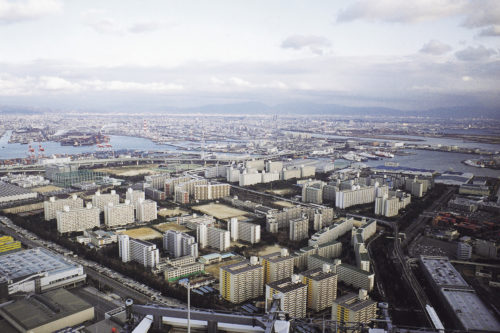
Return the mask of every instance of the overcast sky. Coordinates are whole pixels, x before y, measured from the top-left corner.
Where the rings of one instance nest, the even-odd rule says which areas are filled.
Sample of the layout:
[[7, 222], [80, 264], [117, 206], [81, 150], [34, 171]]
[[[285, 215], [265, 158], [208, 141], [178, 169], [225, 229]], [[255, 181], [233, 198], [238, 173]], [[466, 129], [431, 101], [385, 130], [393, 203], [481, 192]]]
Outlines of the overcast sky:
[[392, 107], [406, 109], [424, 109], [446, 106], [479, 106], [494, 107], [500, 105], [500, 0], [411, 0], [262, 1], [118, 0], [97, 1], [87, 0], [0, 0], [0, 105], [48, 106], [63, 110], [140, 108], [144, 111], [153, 108], [253, 101], [269, 104], [305, 102]]

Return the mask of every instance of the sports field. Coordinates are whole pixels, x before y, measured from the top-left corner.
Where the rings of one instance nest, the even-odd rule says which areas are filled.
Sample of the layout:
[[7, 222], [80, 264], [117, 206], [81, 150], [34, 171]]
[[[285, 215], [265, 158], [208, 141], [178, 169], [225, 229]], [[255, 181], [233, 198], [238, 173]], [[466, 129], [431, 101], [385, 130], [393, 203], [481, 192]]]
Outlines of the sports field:
[[205, 266], [205, 272], [209, 273], [210, 274], [216, 278], [219, 279], [220, 267], [236, 263], [242, 261], [243, 259], [239, 258], [241, 259], [234, 259], [227, 261], [225, 261], [218, 263]]
[[296, 206], [292, 203], [287, 201], [274, 201], [273, 204], [274, 204], [281, 207], [293, 207]]
[[62, 189], [62, 188], [52, 185], [48, 185], [44, 186], [38, 187], [31, 189], [35, 192], [40, 193], [44, 193], [57, 191]]
[[232, 217], [238, 217], [243, 216], [247, 214], [245, 211], [241, 210], [222, 204], [216, 204], [213, 203], [209, 204], [198, 206], [193, 207], [193, 209], [206, 214], [213, 216], [218, 219], [229, 219]]
[[178, 208], [171, 209], [163, 208], [158, 211], [158, 215], [164, 217], [169, 217], [187, 214], [188, 212], [182, 209]]
[[148, 227], [140, 227], [142, 228], [130, 229], [119, 233], [121, 233], [129, 236], [132, 238], [134, 238], [142, 240], [148, 240], [162, 237], [161, 233], [152, 229]]

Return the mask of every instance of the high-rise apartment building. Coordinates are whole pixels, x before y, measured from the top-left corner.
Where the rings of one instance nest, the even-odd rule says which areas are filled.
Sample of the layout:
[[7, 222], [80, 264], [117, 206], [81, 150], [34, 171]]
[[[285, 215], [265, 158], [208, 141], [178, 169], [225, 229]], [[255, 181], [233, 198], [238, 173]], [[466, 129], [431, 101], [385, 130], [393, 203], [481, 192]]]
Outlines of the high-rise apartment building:
[[254, 244], [260, 242], [261, 236], [261, 230], [259, 225], [253, 223], [245, 222], [240, 222], [235, 218], [231, 218], [228, 224], [229, 229], [231, 236], [232, 241], [242, 240]]
[[292, 256], [290, 256], [287, 249], [282, 249], [281, 251], [262, 256], [260, 261], [264, 269], [264, 282], [268, 283], [272, 282], [286, 278], [290, 278], [293, 273], [294, 260]]
[[358, 294], [352, 293], [346, 294], [333, 301], [332, 312], [332, 320], [344, 323], [355, 322], [369, 324], [372, 320], [376, 318], [377, 303], [369, 298], [366, 290], [360, 289]]
[[203, 185], [196, 185], [194, 188], [194, 200], [215, 200], [221, 198], [226, 197], [230, 195], [230, 184], [205, 184]]
[[50, 197], [48, 201], [44, 201], [44, 217], [46, 221], [51, 220], [56, 218], [57, 211], [62, 211], [64, 206], [67, 206], [75, 209], [79, 208], [83, 208], [83, 200], [80, 198], [78, 198], [75, 193], [71, 198], [63, 199], [57, 199], [54, 197]]
[[308, 238], [309, 221], [307, 216], [303, 216], [303, 217], [296, 219], [294, 219], [290, 220], [289, 237], [290, 240], [295, 241], [300, 241], [300, 240]]
[[301, 274], [303, 283], [307, 285], [307, 306], [316, 312], [318, 312], [331, 307], [337, 296], [337, 274], [332, 269], [330, 265], [324, 264], [322, 268], [318, 268], [306, 271]]
[[249, 261], [245, 261], [220, 267], [220, 295], [226, 300], [232, 303], [239, 303], [262, 296], [264, 283], [263, 280], [263, 267], [259, 265], [257, 257], [251, 257]]
[[213, 227], [207, 227], [206, 230], [206, 246], [216, 249], [220, 251], [226, 251], [230, 246], [230, 233], [229, 231]]
[[127, 200], [122, 204], [113, 205], [115, 204], [111, 203], [104, 207], [104, 219], [105, 225], [110, 227], [117, 226], [126, 225], [134, 222], [134, 206]]
[[127, 235], [118, 235], [119, 252], [119, 256], [121, 257], [123, 262], [135, 261], [141, 264], [146, 267], [151, 267], [153, 268], [158, 265], [159, 261], [159, 250], [157, 249], [155, 244], [149, 242], [131, 238]]
[[136, 211], [136, 216], [138, 221], [141, 222], [148, 222], [157, 219], [157, 204], [155, 201], [149, 200], [139, 199], [137, 204]]
[[198, 245], [194, 237], [189, 235], [188, 234], [173, 230], [168, 230], [163, 237], [163, 245], [165, 250], [172, 256], [176, 258], [186, 256], [198, 257]]
[[103, 194], [99, 191], [96, 192], [92, 197], [92, 204], [93, 206], [99, 208], [102, 212], [104, 209], [104, 207], [111, 203], [114, 205], [118, 205], [119, 203], [119, 196], [114, 189], [108, 194]]
[[289, 314], [293, 318], [303, 318], [306, 316], [307, 298], [307, 285], [303, 284], [299, 275], [294, 275], [290, 277], [272, 282], [266, 285], [266, 304], [269, 304], [275, 294], [281, 294], [281, 302], [283, 310]]
[[63, 210], [57, 212], [57, 228], [59, 233], [64, 233], [82, 231], [96, 227], [100, 227], [100, 212], [99, 208], [93, 206], [89, 202], [85, 208], [76, 208], [72, 209], [68, 206], [64, 206]]
[[144, 200], [145, 199], [145, 195], [144, 191], [136, 190], [131, 189], [133, 188], [128, 188], [127, 192], [126, 193], [126, 200], [129, 200], [132, 205], [133, 205], [136, 210], [138, 205], [140, 199]]

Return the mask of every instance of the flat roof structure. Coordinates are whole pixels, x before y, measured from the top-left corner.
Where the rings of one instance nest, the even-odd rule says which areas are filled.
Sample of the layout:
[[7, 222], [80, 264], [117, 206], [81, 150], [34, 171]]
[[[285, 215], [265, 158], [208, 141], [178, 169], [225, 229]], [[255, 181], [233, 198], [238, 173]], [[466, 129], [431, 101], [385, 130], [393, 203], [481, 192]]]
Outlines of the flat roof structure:
[[249, 262], [251, 261], [245, 260], [247, 261], [244, 261], [220, 267], [220, 269], [224, 270], [233, 274], [236, 274], [256, 269], [263, 267], [258, 263], [253, 265]]
[[422, 256], [420, 261], [432, 278], [432, 279], [437, 286], [447, 286], [462, 287], [469, 288], [469, 286], [463, 278], [453, 266], [449, 261], [447, 257], [442, 257]]
[[268, 283], [267, 285], [272, 288], [278, 291], [283, 293], [287, 293], [294, 290], [302, 288], [307, 287], [300, 279], [295, 282], [293, 282], [291, 278], [285, 278], [280, 280]]
[[0, 256], [0, 281], [4, 278], [8, 280], [17, 280], [35, 274], [42, 272], [47, 272], [50, 274], [56, 274], [71, 269], [80, 267], [80, 265], [71, 262], [60, 256], [42, 248], [35, 248], [16, 252]]
[[500, 323], [477, 295], [472, 287], [469, 286], [460, 274], [449, 261], [448, 257], [430, 256], [421, 256], [420, 261], [426, 276], [438, 294], [442, 299], [448, 310], [458, 321], [462, 329], [469, 331], [492, 332], [500, 332]]
[[93, 319], [94, 315], [94, 310], [93, 306], [62, 288], [41, 294], [37, 294], [30, 297], [17, 300], [0, 308], [0, 314], [9, 324], [22, 331], [52, 331], [79, 324], [85, 321]]
[[365, 299], [363, 300], [359, 298], [358, 294], [354, 293], [349, 293], [340, 297], [335, 300], [335, 303], [348, 309], [354, 311], [358, 311], [370, 306], [376, 302], [370, 299]]

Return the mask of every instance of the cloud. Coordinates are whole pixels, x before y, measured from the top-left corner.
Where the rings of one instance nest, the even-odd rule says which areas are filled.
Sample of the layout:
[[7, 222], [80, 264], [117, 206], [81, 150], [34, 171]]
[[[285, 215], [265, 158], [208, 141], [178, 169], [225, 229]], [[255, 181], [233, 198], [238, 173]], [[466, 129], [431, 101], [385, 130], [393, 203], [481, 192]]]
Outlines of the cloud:
[[470, 46], [462, 50], [456, 52], [455, 55], [457, 59], [464, 61], [477, 61], [486, 60], [492, 56], [493, 55], [497, 53], [495, 50], [486, 48], [482, 45], [475, 47]]
[[183, 90], [184, 86], [179, 84], [160, 82], [144, 82], [113, 80], [72, 80], [57, 76], [46, 76], [34, 77], [30, 76], [22, 77], [18, 77], [8, 74], [2, 74], [0, 77], [0, 96], [20, 96], [33, 95], [58, 94], [65, 94], [89, 92], [109, 92], [162, 93], [174, 92]]
[[282, 42], [281, 47], [285, 49], [289, 49], [300, 50], [306, 48], [312, 52], [316, 54], [324, 54], [327, 49], [331, 45], [330, 41], [326, 38], [321, 36], [311, 35], [293, 35], [288, 37]]
[[167, 26], [161, 22], [149, 20], [151, 21], [146, 20], [134, 23], [128, 26], [119, 22], [109, 15], [106, 11], [97, 9], [86, 10], [82, 15], [82, 19], [84, 24], [90, 27], [98, 33], [105, 34], [124, 35], [130, 33], [136, 34], [154, 32]]
[[500, 37], [500, 25], [495, 25], [486, 28], [480, 31], [479, 36], [490, 37]]
[[371, 0], [359, 0], [349, 5], [345, 8], [339, 11], [337, 18], [337, 22], [347, 22], [362, 19], [372, 21], [380, 21], [404, 23], [431, 20], [452, 16], [461, 13], [468, 1], [463, 0], [419, 0], [407, 1], [379, 0], [375, 1]]
[[498, 0], [471, 0], [466, 7], [464, 11], [466, 17], [463, 23], [465, 27], [473, 28], [490, 26], [491, 25], [500, 25], [500, 8]]
[[420, 51], [422, 53], [434, 55], [441, 55], [447, 53], [452, 50], [452, 47], [448, 45], [437, 40], [430, 40], [428, 43], [424, 44]]
[[0, 0], [0, 23], [8, 24], [13, 23], [30, 20], [34, 20], [46, 16], [59, 13], [62, 11], [62, 3], [58, 0], [34, 0], [18, 1]]
[[155, 31], [161, 29], [161, 24], [155, 21], [146, 21], [142, 22], [136, 23], [129, 28], [128, 31], [132, 33], [143, 33]]
[[287, 85], [281, 81], [275, 80], [269, 82], [261, 83], [253, 83], [247, 80], [234, 76], [227, 79], [221, 79], [217, 77], [211, 77], [210, 80], [213, 84], [217, 86], [233, 88], [254, 89], [264, 89], [268, 88], [273, 89], [288, 89]]

